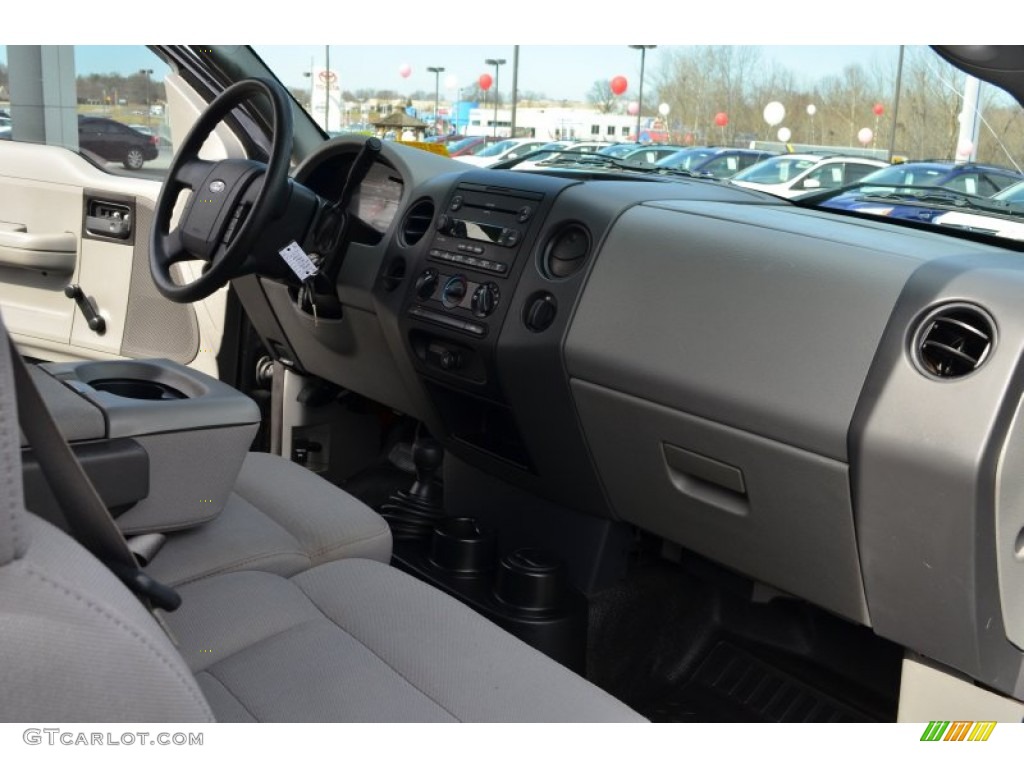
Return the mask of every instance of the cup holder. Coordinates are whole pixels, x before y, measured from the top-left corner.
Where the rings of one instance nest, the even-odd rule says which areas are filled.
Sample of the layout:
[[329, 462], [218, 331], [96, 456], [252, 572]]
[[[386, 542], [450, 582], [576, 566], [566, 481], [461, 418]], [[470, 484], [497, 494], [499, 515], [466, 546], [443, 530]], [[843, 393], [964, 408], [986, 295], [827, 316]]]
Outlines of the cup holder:
[[187, 395], [175, 388], [156, 381], [122, 378], [108, 378], [90, 381], [89, 385], [95, 390], [131, 399], [147, 400], [154, 401], [187, 399]]
[[540, 549], [519, 549], [507, 555], [500, 560], [496, 574], [495, 595], [501, 602], [518, 609], [534, 612], [545, 612], [557, 610], [561, 607], [567, 588], [564, 562]]
[[493, 531], [480, 525], [473, 517], [455, 517], [442, 520], [435, 528], [431, 541], [430, 560], [435, 566], [450, 572], [462, 575], [472, 575], [484, 573], [493, 569], [496, 538]]

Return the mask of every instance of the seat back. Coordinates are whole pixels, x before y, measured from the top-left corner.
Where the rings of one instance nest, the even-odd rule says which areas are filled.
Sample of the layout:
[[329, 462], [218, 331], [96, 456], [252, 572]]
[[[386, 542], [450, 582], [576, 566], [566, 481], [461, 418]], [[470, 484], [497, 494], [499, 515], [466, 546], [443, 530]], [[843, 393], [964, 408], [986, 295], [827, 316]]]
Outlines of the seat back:
[[25, 511], [22, 489], [20, 437], [10, 354], [5, 329], [0, 321], [0, 722], [209, 722], [214, 718], [187, 665], [154, 619], [121, 582], [79, 544], [59, 530]]

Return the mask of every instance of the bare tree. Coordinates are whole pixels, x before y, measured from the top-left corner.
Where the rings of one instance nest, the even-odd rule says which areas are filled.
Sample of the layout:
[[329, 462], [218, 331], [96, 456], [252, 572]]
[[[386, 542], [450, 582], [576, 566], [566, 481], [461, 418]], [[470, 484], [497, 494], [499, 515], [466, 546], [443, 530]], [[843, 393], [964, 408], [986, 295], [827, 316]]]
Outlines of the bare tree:
[[613, 112], [615, 109], [618, 96], [613, 93], [609, 80], [601, 79], [594, 82], [588, 94], [588, 100], [600, 113], [605, 114]]

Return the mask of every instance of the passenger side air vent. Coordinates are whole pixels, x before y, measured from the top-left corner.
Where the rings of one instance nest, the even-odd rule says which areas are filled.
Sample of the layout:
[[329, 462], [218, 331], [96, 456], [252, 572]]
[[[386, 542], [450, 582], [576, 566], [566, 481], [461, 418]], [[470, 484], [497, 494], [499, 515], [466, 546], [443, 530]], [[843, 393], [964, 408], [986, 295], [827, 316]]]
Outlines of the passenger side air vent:
[[400, 230], [402, 242], [407, 246], [415, 245], [430, 228], [434, 216], [435, 210], [433, 202], [427, 198], [414, 204], [404, 219]]
[[547, 243], [542, 252], [543, 271], [550, 277], [565, 278], [579, 271], [584, 265], [590, 253], [591, 241], [588, 230], [578, 223], [569, 223], [560, 227]]
[[995, 342], [994, 323], [988, 315], [978, 308], [970, 305], [958, 304], [945, 306], [930, 314], [918, 328], [913, 346], [915, 360], [922, 371], [931, 376], [942, 379], [954, 379], [968, 375], [982, 366], [990, 354]]

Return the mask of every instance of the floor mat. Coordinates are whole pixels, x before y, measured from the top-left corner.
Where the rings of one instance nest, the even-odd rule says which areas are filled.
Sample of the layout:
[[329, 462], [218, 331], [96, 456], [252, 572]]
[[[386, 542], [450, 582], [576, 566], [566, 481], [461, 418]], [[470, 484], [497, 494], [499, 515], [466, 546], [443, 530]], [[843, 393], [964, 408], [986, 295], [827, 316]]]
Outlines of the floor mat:
[[719, 641], [711, 647], [705, 658], [698, 664], [693, 676], [673, 690], [637, 709], [654, 722], [869, 722], [870, 718], [773, 665], [769, 662], [729, 641]]

